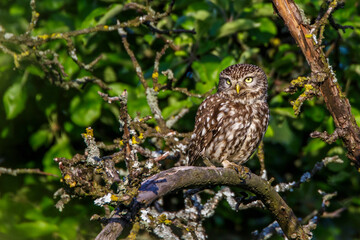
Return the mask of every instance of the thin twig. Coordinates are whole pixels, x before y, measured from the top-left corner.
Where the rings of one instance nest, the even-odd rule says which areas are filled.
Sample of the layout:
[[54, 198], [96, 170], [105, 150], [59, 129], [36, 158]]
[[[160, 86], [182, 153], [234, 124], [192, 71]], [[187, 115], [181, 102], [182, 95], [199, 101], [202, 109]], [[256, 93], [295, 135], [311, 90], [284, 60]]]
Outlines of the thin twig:
[[174, 34], [185, 33], [196, 34], [196, 31], [194, 29], [190, 30], [180, 29], [164, 30], [161, 30], [153, 26], [152, 26], [151, 22], [145, 22], [144, 25], [146, 25], [149, 29], [155, 33], [170, 35]]
[[324, 167], [328, 165], [330, 163], [338, 163], [342, 164], [343, 162], [337, 155], [336, 156], [328, 157], [325, 158], [321, 161], [315, 164], [315, 165], [311, 171], [312, 172], [305, 172], [301, 177], [299, 181], [295, 182], [295, 181], [288, 183], [280, 183], [275, 186], [274, 187], [277, 192], [283, 192], [292, 190], [295, 188], [299, 188], [302, 183], [310, 181], [311, 178]]
[[17, 176], [19, 174], [36, 174], [50, 176], [54, 177], [59, 178], [59, 176], [51, 173], [47, 173], [42, 171], [39, 169], [13, 169], [0, 167], [0, 177], [3, 174], [9, 174], [7, 175]]

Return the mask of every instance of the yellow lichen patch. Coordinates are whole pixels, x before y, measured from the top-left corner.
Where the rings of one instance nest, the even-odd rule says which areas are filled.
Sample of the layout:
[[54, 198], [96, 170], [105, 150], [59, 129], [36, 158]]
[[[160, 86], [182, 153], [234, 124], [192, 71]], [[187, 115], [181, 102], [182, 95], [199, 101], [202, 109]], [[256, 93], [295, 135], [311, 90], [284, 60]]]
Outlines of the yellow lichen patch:
[[313, 35], [311, 34], [305, 34], [305, 37], [308, 38], [312, 38]]
[[158, 78], [159, 75], [158, 72], [153, 72], [152, 77], [153, 79]]
[[167, 219], [164, 221], [165, 226], [166, 225], [171, 225], [172, 223], [172, 221]]
[[119, 201], [119, 197], [115, 195], [111, 195], [111, 201], [115, 202], [118, 201]]
[[69, 187], [72, 188], [76, 186], [76, 182], [74, 181], [73, 181], [69, 183]]
[[155, 93], [156, 92], [160, 91], [159, 90], [159, 89], [156, 85], [154, 88]]
[[104, 25], [103, 27], [106, 31], [107, 29], [108, 31], [109, 27], [108, 25]]
[[39, 38], [43, 40], [47, 40], [50, 36], [46, 34], [45, 35], [41, 35], [37, 36]]
[[164, 223], [166, 225], [171, 225], [172, 223], [172, 221], [168, 219], [167, 218], [165, 214], [161, 214], [158, 218], [159, 223]]
[[300, 113], [300, 108], [302, 104], [302, 100], [301, 102], [300, 99], [304, 99], [306, 96], [307, 95], [306, 92], [302, 93], [295, 101], [291, 101], [291, 103], [293, 106], [294, 114], [297, 115]]
[[132, 144], [139, 144], [139, 142], [137, 141], [135, 136], [133, 136], [132, 139]]
[[137, 239], [137, 235], [140, 229], [140, 225], [139, 222], [135, 222], [137, 223], [134, 223], [133, 227], [130, 233], [127, 238], [129, 240], [135, 240]]
[[35, 18], [36, 16], [38, 18], [40, 15], [37, 11], [35, 14]]
[[14, 59], [14, 63], [17, 68], [19, 67], [19, 60], [21, 60], [21, 58], [22, 58], [29, 55], [30, 53], [29, 51], [25, 51], [19, 54], [20, 55], [16, 54], [13, 54]]
[[337, 82], [335, 85], [339, 92], [339, 96], [342, 98], [345, 98], [346, 97], [344, 93], [343, 93], [339, 84]]
[[89, 128], [86, 128], [86, 133], [82, 134], [82, 135], [84, 138], [93, 137], [93, 129], [91, 127], [87, 127]]
[[142, 139], [144, 138], [143, 133], [140, 133], [139, 137], [137, 138]]
[[123, 146], [124, 145], [123, 140], [120, 140], [119, 143], [120, 146]]
[[315, 88], [310, 84], [306, 84], [304, 85], [305, 91], [309, 91]]
[[14, 59], [14, 63], [16, 68], [20, 67], [19, 66], [18, 55], [16, 54], [13, 55]]
[[31, 53], [28, 51], [24, 51], [26, 52], [23, 52], [19, 55], [22, 57], [27, 56]]
[[93, 137], [93, 129], [91, 127], [87, 127], [89, 128], [86, 128], [86, 134], [92, 137]]
[[330, 7], [334, 8], [338, 6], [338, 2], [335, 0], [330, 3]]
[[161, 130], [159, 126], [156, 126], [155, 129], [157, 132], [160, 132]]
[[294, 86], [297, 86], [302, 87], [304, 85], [304, 81], [309, 80], [307, 79], [309, 78], [300, 76], [296, 79], [292, 80], [290, 84]]
[[51, 33], [51, 38], [61, 38], [62, 34], [58, 33], [53, 33], [52, 35]]
[[76, 186], [76, 182], [72, 180], [70, 175], [66, 174], [63, 178], [65, 181], [69, 186], [70, 187], [72, 188]]

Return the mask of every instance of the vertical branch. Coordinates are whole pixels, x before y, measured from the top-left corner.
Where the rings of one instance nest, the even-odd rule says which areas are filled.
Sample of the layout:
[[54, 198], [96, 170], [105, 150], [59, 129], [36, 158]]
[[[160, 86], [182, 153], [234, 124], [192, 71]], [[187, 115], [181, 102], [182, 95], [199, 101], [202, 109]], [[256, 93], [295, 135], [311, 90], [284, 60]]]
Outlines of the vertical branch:
[[144, 88], [147, 89], [148, 87], [148, 85], [144, 77], [142, 69], [135, 56], [133, 52], [130, 48], [130, 46], [127, 40], [127, 36], [123, 29], [119, 29], [119, 31], [118, 31], [122, 39], [123, 46], [130, 57], [133, 64], [135, 68], [136, 73], [140, 80]]
[[[303, 18], [302, 12], [293, 0], [272, 0], [279, 16], [283, 19], [291, 34], [301, 49], [311, 69], [311, 80], [319, 85], [320, 92], [324, 99], [326, 106], [334, 120], [335, 126], [345, 131], [345, 133], [342, 138], [346, 147], [347, 147], [349, 159], [355, 164], [357, 168], [360, 168], [360, 129], [357, 125], [354, 117], [351, 112], [351, 106], [348, 100], [344, 95], [341, 90], [334, 73], [326, 58], [322, 48], [318, 46], [316, 35], [313, 34], [319, 25], [309, 26]], [[327, 12], [331, 13], [333, 9], [333, 4], [335, 1], [330, 4], [330, 8]], [[324, 21], [318, 21], [321, 23]]]
[[125, 89], [121, 96], [121, 98], [120, 105], [121, 103], [120, 112], [120, 118], [122, 125], [123, 123], [123, 127], [124, 135], [123, 133], [124, 152], [126, 164], [129, 172], [129, 178], [133, 180], [137, 176], [139, 171], [138, 166], [139, 168], [139, 163], [136, 158], [135, 154], [132, 152], [132, 148], [130, 144], [131, 137], [129, 128], [130, 126], [129, 117], [127, 109], [127, 99], [128, 95], [126, 90]]
[[162, 49], [161, 51], [156, 53], [156, 57], [154, 63], [154, 70], [152, 76], [153, 83], [153, 87], [155, 91], [159, 91], [159, 90], [161, 86], [162, 85], [158, 84], [159, 68], [159, 63], [160, 59], [165, 53], [165, 52], [169, 46], [168, 42]]
[[163, 119], [160, 108], [159, 108], [157, 96], [158, 92], [153, 89], [155, 88], [150, 88], [144, 77], [143, 72], [140, 65], [137, 60], [132, 50], [131, 49], [126, 37], [127, 36], [125, 31], [121, 28], [119, 28], [118, 32], [122, 39], [122, 43], [123, 43], [125, 49], [130, 57], [133, 64], [135, 68], [136, 73], [145, 89], [146, 97], [148, 104], [155, 119], [160, 128], [160, 131], [164, 133], [168, 132], [168, 128], [166, 126], [165, 120]]
[[36, 25], [37, 22], [39, 17], [39, 13], [36, 10], [36, 4], [35, 0], [31, 0], [30, 3], [30, 5], [32, 13], [31, 21], [30, 22], [27, 30], [25, 34], [28, 35], [30, 34]]

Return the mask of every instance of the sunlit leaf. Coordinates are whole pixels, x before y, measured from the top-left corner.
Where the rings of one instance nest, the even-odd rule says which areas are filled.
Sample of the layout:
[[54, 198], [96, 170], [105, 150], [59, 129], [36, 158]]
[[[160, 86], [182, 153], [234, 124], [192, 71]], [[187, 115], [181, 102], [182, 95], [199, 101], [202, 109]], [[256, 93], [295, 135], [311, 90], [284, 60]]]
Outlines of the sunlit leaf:
[[15, 227], [18, 232], [19, 235], [27, 236], [29, 238], [38, 238], [50, 234], [58, 229], [58, 226], [55, 224], [49, 223], [45, 221], [34, 221], [32, 222], [24, 222], [19, 224]]
[[29, 142], [31, 146], [34, 150], [37, 150], [41, 146], [49, 144], [49, 143], [53, 136], [51, 132], [47, 129], [41, 129], [39, 130], [30, 136]]
[[271, 114], [277, 114], [283, 116], [289, 117], [292, 118], [296, 118], [296, 116], [295, 116], [293, 108], [289, 107], [283, 108], [285, 107], [278, 107], [276, 108], [272, 108], [271, 110]]
[[107, 82], [112, 82], [116, 81], [116, 74], [113, 68], [109, 66], [105, 68], [104, 73], [104, 80]]
[[54, 158], [61, 157], [68, 158], [69, 160], [72, 156], [72, 148], [70, 144], [70, 142], [68, 138], [64, 133], [60, 138], [58, 138], [56, 142], [46, 153], [42, 161], [44, 167], [44, 171], [49, 173], [53, 173], [54, 174], [59, 175], [60, 171], [58, 167], [58, 164], [54, 162]]
[[97, 24], [97, 20], [96, 18], [103, 15], [107, 12], [107, 9], [105, 8], [96, 8], [89, 14], [87, 16], [83, 21], [81, 27], [82, 28], [88, 28], [96, 25]]
[[14, 82], [6, 91], [3, 97], [3, 104], [4, 106], [7, 119], [12, 119], [14, 118], [23, 111], [26, 105], [27, 95], [27, 91], [25, 91], [24, 86], [25, 83], [28, 77], [28, 73], [26, 71], [22, 79], [19, 79]]
[[230, 22], [225, 23], [220, 29], [219, 31], [218, 38], [219, 38], [232, 34], [236, 33], [240, 31], [243, 31], [258, 27], [261, 25], [249, 19], [237, 19], [237, 20]]
[[274, 132], [272, 127], [270, 126], [268, 126], [267, 130], [264, 137], [266, 138], [270, 138], [274, 136]]
[[273, 21], [272, 21], [268, 18], [261, 18], [259, 19], [260, 27], [258, 28], [252, 29], [251, 28], [249, 32], [252, 40], [260, 43], [265, 44], [269, 42], [271, 38], [272, 38], [276, 35], [277, 31], [276, 25], [275, 25]]
[[79, 126], [86, 127], [91, 125], [95, 120], [99, 118], [101, 111], [101, 106], [103, 101], [101, 97], [96, 93], [101, 89], [97, 86], [93, 85], [86, 90], [83, 94], [78, 95], [73, 98], [70, 104], [70, 112], [72, 121]]

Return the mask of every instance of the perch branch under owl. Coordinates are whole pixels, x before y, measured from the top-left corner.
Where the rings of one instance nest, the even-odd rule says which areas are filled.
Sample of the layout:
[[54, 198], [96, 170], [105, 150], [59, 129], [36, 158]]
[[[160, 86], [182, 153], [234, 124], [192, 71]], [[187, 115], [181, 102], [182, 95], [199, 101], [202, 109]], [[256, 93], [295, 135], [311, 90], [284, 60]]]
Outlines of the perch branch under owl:
[[[137, 196], [134, 200], [130, 211], [137, 211], [141, 208], [149, 205], [159, 198], [171, 192], [195, 186], [214, 186], [219, 185], [238, 186], [247, 190], [255, 194], [273, 215], [283, 230], [286, 236], [290, 239], [310, 239], [309, 230], [301, 225], [293, 212], [281, 197], [270, 184], [269, 182], [256, 175], [251, 173], [243, 179], [239, 178], [237, 173], [233, 170], [224, 168], [188, 167], [176, 167], [171, 169], [161, 172], [147, 179], [142, 183]], [[109, 219], [110, 223], [100, 232], [96, 239], [116, 239], [112, 229], [117, 229], [116, 233], [121, 235], [121, 231], [130, 223], [129, 215], [133, 216], [137, 212], [132, 212], [123, 219], [118, 216], [114, 219]]]

